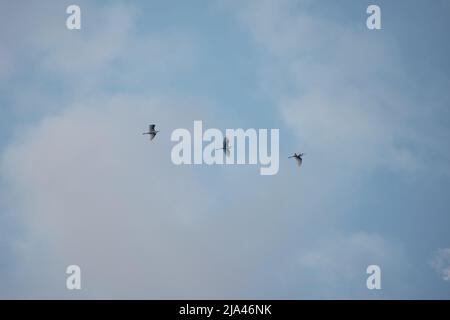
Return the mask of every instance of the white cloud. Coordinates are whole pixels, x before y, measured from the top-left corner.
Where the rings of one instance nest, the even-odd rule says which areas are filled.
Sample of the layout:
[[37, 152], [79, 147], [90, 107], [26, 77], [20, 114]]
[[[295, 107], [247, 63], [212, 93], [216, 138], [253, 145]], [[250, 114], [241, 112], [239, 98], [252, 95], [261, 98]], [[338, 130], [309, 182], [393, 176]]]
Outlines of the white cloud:
[[[264, 63], [265, 86], [287, 124], [294, 129], [308, 154], [301, 171], [285, 159], [279, 174], [268, 179], [258, 177], [258, 168], [226, 167], [205, 168], [177, 167], [170, 162], [169, 137], [172, 129], [191, 125], [194, 120], [223, 125], [213, 114], [220, 106], [205, 105], [202, 96], [195, 100], [156, 98], [153, 94], [106, 97], [98, 93], [79, 95], [78, 104], [63, 103], [61, 111], [17, 132], [3, 156], [2, 173], [8, 185], [10, 210], [26, 229], [27, 235], [12, 245], [17, 256], [17, 277], [22, 283], [21, 295], [32, 297], [75, 297], [64, 290], [64, 269], [69, 264], [79, 264], [83, 271], [83, 296], [101, 298], [253, 298], [259, 295], [266, 298], [310, 296], [303, 291], [306, 284], [317, 297], [364, 296], [366, 266], [381, 261], [397, 269], [402, 260], [401, 250], [377, 235], [351, 232], [336, 235], [335, 230], [341, 227], [342, 214], [350, 207], [358, 185], [352, 171], [366, 165], [387, 164], [414, 170], [417, 163], [408, 150], [403, 151], [395, 144], [405, 133], [384, 122], [387, 113], [397, 115], [400, 111], [380, 109], [375, 102], [366, 106], [363, 92], [355, 93], [346, 86], [334, 86], [347, 63], [345, 46], [333, 33], [323, 38], [310, 36], [329, 27], [322, 22], [305, 16], [299, 18], [289, 11], [288, 3], [255, 5], [241, 12], [260, 44], [267, 47], [271, 58]], [[135, 13], [130, 9], [112, 9], [103, 12], [105, 20], [94, 33], [82, 36], [76, 42], [82, 49], [79, 56], [71, 51], [72, 42], [61, 38], [63, 31], [48, 35], [35, 50], [44, 52], [43, 66], [67, 79], [75, 75], [80, 87], [97, 88], [82, 73], [90, 70], [96, 75], [108, 69], [108, 63], [121, 61], [129, 67], [127, 75], [141, 75], [141, 63], [151, 64], [150, 70], [189, 65], [191, 44], [174, 30], [168, 32], [169, 37], [150, 35], [138, 37], [134, 32]], [[337, 46], [339, 58], [332, 63], [310, 63], [311, 54], [327, 47], [328, 41]], [[149, 121], [155, 122], [162, 131], [151, 144], [140, 134]], [[354, 79], [358, 73], [345, 73], [343, 78]], [[35, 103], [46, 104], [46, 97], [37, 97]], [[104, 84], [108, 75], [96, 78], [99, 84]], [[154, 60], [146, 58], [149, 51], [159, 58]], [[357, 67], [373, 69], [359, 60]], [[343, 62], [343, 68], [332, 69], [332, 65]], [[329, 264], [333, 265], [339, 277], [328, 269]], [[282, 79], [285, 72], [292, 86]], [[303, 95], [291, 94], [287, 87]], [[323, 90], [336, 98], [326, 98]], [[330, 165], [330, 153], [336, 160]], [[116, 20], [125, 30], [115, 25]], [[299, 39], [296, 30], [302, 30]]]
[[[150, 98], [115, 97], [95, 100], [68, 109], [60, 115], [48, 117], [25, 133], [5, 152], [2, 172], [8, 182], [12, 194], [20, 200], [11, 204], [20, 221], [29, 232], [27, 240], [20, 245], [19, 255], [27, 265], [22, 275], [34, 295], [43, 296], [61, 294], [62, 287], [58, 290], [58, 281], [66, 264], [79, 264], [84, 271], [87, 294], [99, 297], [118, 296], [164, 297], [170, 294], [183, 296], [183, 292], [193, 293], [214, 279], [201, 262], [212, 248], [203, 248], [203, 236], [211, 235], [209, 231], [202, 232], [201, 218], [209, 212], [202, 197], [207, 191], [195, 181], [190, 172], [173, 166], [170, 161], [170, 145], [164, 142], [169, 141], [171, 119], [193, 120], [183, 114], [183, 108], [196, 108], [187, 102], [156, 101]], [[151, 144], [141, 134], [150, 119], [155, 121], [162, 131]], [[204, 276], [204, 284], [188, 284], [200, 275]], [[31, 273], [42, 273], [39, 277]]]
[[[301, 297], [308, 298], [317, 298], [340, 299], [351, 298], [355, 299], [370, 298], [389, 298], [399, 296], [398, 288], [404, 286], [405, 277], [402, 273], [403, 269], [401, 265], [406, 261], [400, 247], [378, 235], [360, 232], [345, 235], [334, 234], [319, 240], [317, 245], [299, 253], [290, 266], [296, 269], [298, 274], [294, 281]], [[368, 265], [380, 265], [382, 273], [381, 280], [387, 284], [383, 291], [368, 291], [365, 281], [369, 275], [365, 272]], [[397, 279], [391, 278], [388, 274], [397, 274]]]
[[[395, 265], [398, 261], [397, 252], [380, 237], [363, 233], [330, 236], [334, 212], [327, 196], [319, 185], [315, 186], [305, 170], [303, 177], [311, 185], [289, 188], [292, 171], [267, 179], [259, 177], [257, 168], [208, 168], [214, 172], [202, 180], [200, 172], [190, 167], [178, 167], [171, 164], [169, 139], [172, 128], [189, 124], [200, 115], [209, 122], [214, 121], [197, 101], [158, 99], [153, 97], [117, 96], [93, 99], [71, 106], [57, 116], [49, 116], [18, 135], [3, 155], [2, 174], [9, 188], [9, 208], [27, 231], [26, 235], [12, 244], [18, 263], [16, 271], [21, 276], [15, 283], [21, 283], [20, 297], [167, 298], [268, 298], [365, 296], [365, 264], [382, 263]], [[76, 297], [64, 290], [64, 269], [69, 264], [81, 265], [83, 275], [83, 292]], [[141, 133], [150, 119], [155, 119], [161, 132], [151, 144]]]
[[5, 106], [22, 115], [36, 113], [43, 115], [61, 108], [61, 104], [66, 105], [66, 101], [76, 101], [81, 97], [97, 96], [101, 92], [113, 88], [119, 88], [124, 90], [152, 90], [160, 83], [173, 79], [175, 74], [188, 70], [196, 63], [197, 40], [192, 32], [174, 27], [163, 26], [158, 29], [147, 28], [144, 32], [137, 27], [146, 19], [145, 14], [132, 4], [125, 4], [117, 2], [102, 4], [86, 1], [79, 2], [82, 12], [82, 30], [67, 30], [65, 22], [66, 16], [66, 6], [60, 1], [49, 0], [29, 3], [10, 1], [4, 11], [9, 13], [1, 19], [0, 37], [7, 45], [0, 50], [0, 69], [0, 80], [13, 73], [21, 85], [4, 82], [11, 102]]
[[[406, 86], [419, 93], [421, 88], [402, 68], [403, 64], [394, 40], [386, 33], [377, 35], [363, 28], [348, 27], [334, 19], [324, 19], [318, 11], [311, 10], [311, 1], [286, 1], [251, 1], [232, 6], [242, 24], [246, 26], [255, 41], [266, 52], [261, 68], [262, 88], [278, 108], [287, 125], [295, 131], [301, 149], [322, 159], [322, 165], [338, 167], [350, 174], [382, 168], [410, 174], [426, 168], [426, 156], [430, 149], [441, 158], [448, 158], [442, 133], [443, 128], [434, 126], [426, 129], [419, 125], [424, 118], [434, 116], [423, 112], [423, 107], [407, 95], [398, 92]], [[361, 19], [365, 17], [363, 11]]]
[[[8, 43], [7, 49], [16, 56], [15, 63], [19, 65], [26, 59], [36, 59], [34, 62], [49, 70], [63, 72], [88, 71], [108, 63], [117, 56], [133, 29], [135, 18], [135, 13], [130, 6], [124, 6], [116, 3], [110, 6], [101, 6], [87, 2], [81, 1], [82, 21], [82, 30], [76, 31], [67, 30], [65, 22], [67, 16], [65, 3], [50, 0], [37, 3], [29, 3], [9, 1], [2, 11], [6, 13], [2, 18], [2, 27], [0, 33], [1, 37]], [[92, 24], [93, 20], [97, 24]]]
[[445, 281], [450, 281], [450, 251], [449, 247], [444, 249], [440, 249], [435, 253], [433, 258], [431, 262], [431, 265], [441, 278]]

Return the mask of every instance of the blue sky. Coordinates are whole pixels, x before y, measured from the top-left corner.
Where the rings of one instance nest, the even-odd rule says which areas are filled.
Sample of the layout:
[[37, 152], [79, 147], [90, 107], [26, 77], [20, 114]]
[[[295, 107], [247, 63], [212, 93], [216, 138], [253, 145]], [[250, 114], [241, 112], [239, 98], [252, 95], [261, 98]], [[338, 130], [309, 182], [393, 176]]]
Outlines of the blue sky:
[[[0, 201], [0, 298], [286, 298], [290, 299], [341, 298], [450, 298], [450, 283], [445, 276], [450, 267], [449, 166], [450, 44], [446, 40], [450, 7], [447, 1], [350, 1], [252, 1], [80, 1], [83, 28], [77, 32], [65, 29], [66, 7], [73, 2], [45, 1], [30, 4], [23, 1], [1, 2], [0, 55]], [[280, 172], [274, 176], [259, 176], [259, 166], [174, 166], [170, 159], [172, 129], [193, 127], [193, 120], [202, 120], [207, 128], [280, 128]], [[75, 293], [65, 290], [65, 267], [74, 263], [82, 267], [83, 290]], [[366, 290], [366, 267], [371, 264], [381, 265], [383, 289], [379, 291]], [[369, 31], [365, 26], [367, 5], [379, 4], [382, 14], [382, 30]], [[150, 145], [140, 134], [151, 121], [162, 131]], [[299, 151], [307, 153], [300, 171], [286, 156]]]

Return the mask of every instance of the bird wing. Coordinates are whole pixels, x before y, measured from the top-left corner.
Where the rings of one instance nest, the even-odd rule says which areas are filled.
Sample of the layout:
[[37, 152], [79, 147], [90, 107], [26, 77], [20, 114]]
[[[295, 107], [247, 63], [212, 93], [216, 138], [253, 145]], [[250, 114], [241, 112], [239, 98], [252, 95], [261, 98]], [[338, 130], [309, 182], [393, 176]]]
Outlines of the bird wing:
[[227, 157], [231, 156], [230, 155], [230, 149], [225, 149], [227, 150], [224, 150]]
[[150, 126], [149, 124], [149, 132], [155, 131], [155, 124], [151, 124]]
[[223, 149], [225, 150], [229, 148], [229, 139], [226, 137], [224, 137], [223, 142]]
[[150, 140], [153, 140], [156, 135], [157, 134], [153, 132], [149, 134], [150, 138]]
[[295, 157], [296, 161], [297, 161], [297, 165], [300, 167], [302, 164], [302, 158], [298, 157]]

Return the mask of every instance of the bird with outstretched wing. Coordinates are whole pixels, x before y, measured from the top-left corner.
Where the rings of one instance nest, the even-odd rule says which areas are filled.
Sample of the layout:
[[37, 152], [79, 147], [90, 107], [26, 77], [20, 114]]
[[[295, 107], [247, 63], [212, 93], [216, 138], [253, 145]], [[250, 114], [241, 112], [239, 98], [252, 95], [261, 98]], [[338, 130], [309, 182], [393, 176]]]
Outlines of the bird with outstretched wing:
[[159, 130], [155, 130], [155, 124], [150, 124], [149, 126], [149, 130], [148, 132], [144, 132], [143, 135], [148, 134], [149, 134], [150, 140], [153, 140], [158, 132], [159, 132]]

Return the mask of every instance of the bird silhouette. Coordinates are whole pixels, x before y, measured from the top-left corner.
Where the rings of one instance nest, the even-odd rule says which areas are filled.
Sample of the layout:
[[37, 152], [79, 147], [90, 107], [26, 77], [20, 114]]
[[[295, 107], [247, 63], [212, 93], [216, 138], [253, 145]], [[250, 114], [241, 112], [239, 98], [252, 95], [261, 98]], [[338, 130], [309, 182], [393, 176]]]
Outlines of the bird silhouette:
[[230, 150], [231, 146], [229, 144], [229, 139], [226, 137], [225, 136], [223, 140], [223, 144], [222, 148], [216, 149], [217, 150], [223, 150], [223, 151], [226, 155], [227, 156], [231, 155], [230, 154]]
[[300, 167], [302, 164], [302, 157], [306, 154], [304, 153], [298, 153], [300, 154], [294, 153], [294, 155], [287, 157], [290, 158], [295, 158], [296, 162], [297, 160], [297, 165]]
[[155, 130], [155, 124], [150, 124], [149, 126], [149, 130], [148, 132], [144, 132], [143, 135], [148, 134], [149, 134], [150, 140], [153, 140], [158, 132], [159, 132], [159, 130]]

